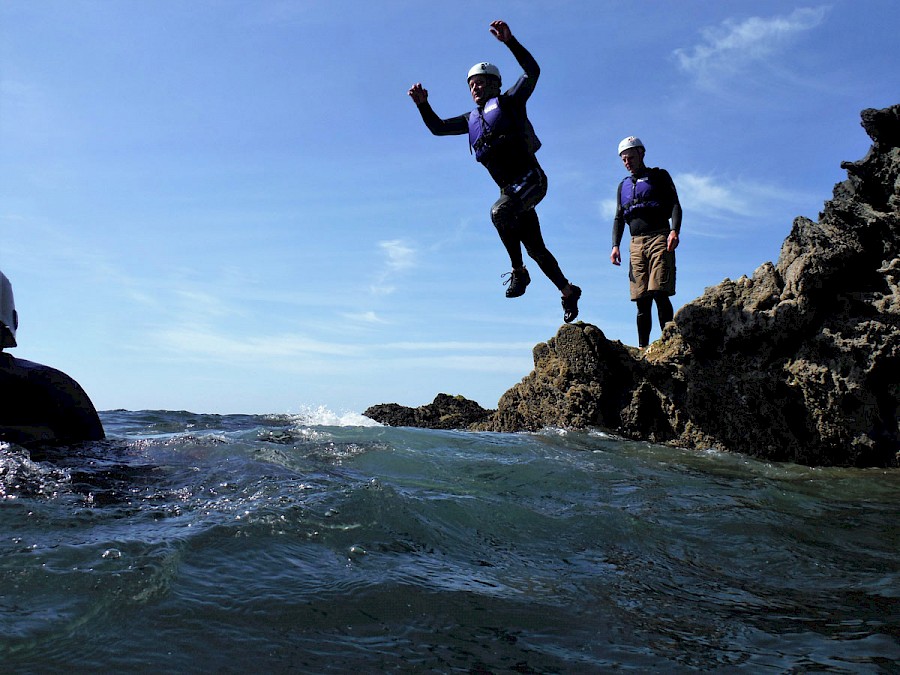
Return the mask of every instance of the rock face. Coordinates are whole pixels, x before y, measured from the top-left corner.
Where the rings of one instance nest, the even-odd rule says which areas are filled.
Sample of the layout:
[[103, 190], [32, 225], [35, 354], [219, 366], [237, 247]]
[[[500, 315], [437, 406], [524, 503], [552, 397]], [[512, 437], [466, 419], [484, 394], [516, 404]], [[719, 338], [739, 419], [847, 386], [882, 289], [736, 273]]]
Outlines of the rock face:
[[818, 222], [797, 217], [775, 263], [763, 263], [751, 277], [724, 281], [681, 309], [645, 354], [606, 339], [600, 328], [583, 323], [562, 326], [556, 336], [534, 348], [535, 369], [500, 398], [497, 410], [481, 421], [471, 420], [466, 427], [499, 431], [537, 430], [549, 426], [576, 428], [601, 427], [632, 438], [691, 448], [714, 448], [776, 461], [790, 461], [810, 465], [897, 466], [900, 455], [897, 414], [900, 409], [900, 147], [900, 106], [862, 112], [862, 124], [874, 143], [862, 161], [842, 163], [849, 179], [837, 185]]

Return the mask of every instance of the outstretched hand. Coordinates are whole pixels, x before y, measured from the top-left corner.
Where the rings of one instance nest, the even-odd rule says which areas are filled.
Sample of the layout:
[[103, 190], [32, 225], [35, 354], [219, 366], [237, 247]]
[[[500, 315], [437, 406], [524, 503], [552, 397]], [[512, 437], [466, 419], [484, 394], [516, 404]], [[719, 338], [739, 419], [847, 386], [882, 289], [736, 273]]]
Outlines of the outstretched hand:
[[416, 83], [408, 90], [408, 94], [416, 105], [418, 105], [427, 101], [428, 93], [421, 83]]
[[508, 42], [512, 37], [511, 31], [508, 25], [502, 20], [495, 20], [490, 25], [490, 32], [500, 41], [504, 43]]

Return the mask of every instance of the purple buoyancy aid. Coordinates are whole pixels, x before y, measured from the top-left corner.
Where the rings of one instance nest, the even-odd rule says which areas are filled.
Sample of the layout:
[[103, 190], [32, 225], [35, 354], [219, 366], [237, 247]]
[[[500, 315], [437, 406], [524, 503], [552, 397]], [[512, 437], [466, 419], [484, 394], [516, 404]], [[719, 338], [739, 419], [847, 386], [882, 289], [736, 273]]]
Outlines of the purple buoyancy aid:
[[533, 154], [540, 148], [541, 144], [534, 132], [529, 120], [523, 114], [519, 120], [516, 115], [505, 112], [501, 106], [499, 96], [487, 101], [483, 107], [474, 109], [468, 116], [469, 144], [475, 155], [477, 161], [483, 162], [491, 150], [501, 143], [507, 142], [513, 138], [518, 137], [524, 141], [529, 152]]
[[665, 186], [659, 184], [660, 180], [659, 174], [651, 168], [645, 175], [638, 177], [628, 176], [621, 182], [620, 201], [626, 222], [636, 215], [644, 215], [671, 209], [671, 205], [666, 206], [661, 199], [666, 197]]

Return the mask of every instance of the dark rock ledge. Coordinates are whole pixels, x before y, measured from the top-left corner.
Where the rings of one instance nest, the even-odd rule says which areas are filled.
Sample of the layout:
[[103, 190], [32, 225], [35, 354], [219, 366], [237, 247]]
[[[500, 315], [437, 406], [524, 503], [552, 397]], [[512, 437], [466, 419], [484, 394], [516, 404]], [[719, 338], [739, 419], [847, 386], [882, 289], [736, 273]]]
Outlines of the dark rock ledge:
[[547, 427], [602, 428], [625, 437], [690, 448], [739, 452], [762, 459], [816, 465], [888, 467], [900, 464], [898, 413], [900, 409], [900, 126], [900, 104], [883, 110], [864, 109], [861, 123], [874, 143], [863, 160], [841, 163], [849, 178], [835, 186], [832, 200], [827, 201], [817, 223], [799, 216], [784, 242], [777, 263], [764, 262], [749, 279], [725, 280], [682, 308], [645, 353], [606, 338], [598, 327], [583, 322], [562, 326], [555, 336], [533, 348], [535, 369], [501, 397], [496, 410], [485, 410], [473, 401], [440, 393], [433, 403], [415, 409], [391, 404], [372, 406], [363, 414], [387, 425], [499, 431], [534, 431]]

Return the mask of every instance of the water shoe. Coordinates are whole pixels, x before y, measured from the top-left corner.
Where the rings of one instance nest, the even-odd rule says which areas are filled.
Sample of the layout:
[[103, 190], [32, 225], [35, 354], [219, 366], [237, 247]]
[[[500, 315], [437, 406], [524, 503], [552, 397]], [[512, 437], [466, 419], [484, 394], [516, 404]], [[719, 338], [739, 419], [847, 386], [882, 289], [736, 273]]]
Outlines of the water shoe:
[[581, 296], [582, 292], [579, 287], [572, 285], [572, 291], [569, 296], [562, 299], [562, 306], [564, 310], [564, 322], [569, 323], [575, 320], [578, 315], [578, 301]]
[[522, 296], [525, 292], [527, 287], [531, 280], [527, 269], [523, 268], [520, 271], [514, 270], [500, 276], [504, 277], [508, 277], [503, 283], [503, 285], [509, 285], [505, 294], [507, 298], [513, 298]]

